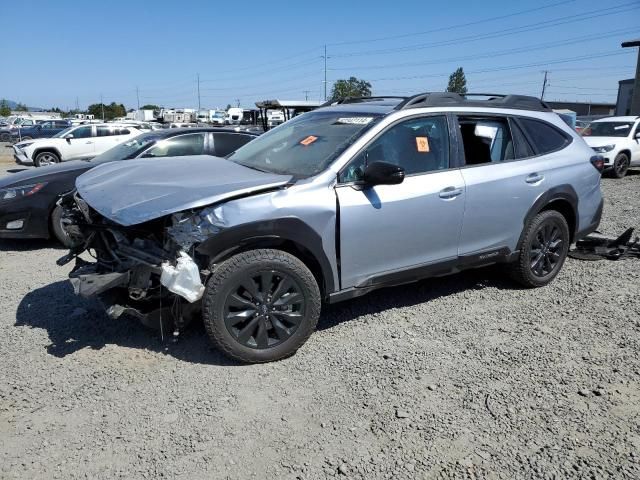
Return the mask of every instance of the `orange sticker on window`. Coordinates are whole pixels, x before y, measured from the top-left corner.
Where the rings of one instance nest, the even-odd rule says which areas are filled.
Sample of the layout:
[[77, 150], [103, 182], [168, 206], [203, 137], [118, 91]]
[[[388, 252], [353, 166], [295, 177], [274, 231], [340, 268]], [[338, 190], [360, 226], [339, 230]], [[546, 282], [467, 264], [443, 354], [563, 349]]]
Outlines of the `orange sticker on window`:
[[311, 135], [300, 141], [301, 146], [302, 145], [307, 146], [315, 142], [318, 138], [318, 137]]
[[427, 153], [430, 151], [429, 142], [427, 137], [416, 137], [416, 143], [417, 151], [423, 153]]

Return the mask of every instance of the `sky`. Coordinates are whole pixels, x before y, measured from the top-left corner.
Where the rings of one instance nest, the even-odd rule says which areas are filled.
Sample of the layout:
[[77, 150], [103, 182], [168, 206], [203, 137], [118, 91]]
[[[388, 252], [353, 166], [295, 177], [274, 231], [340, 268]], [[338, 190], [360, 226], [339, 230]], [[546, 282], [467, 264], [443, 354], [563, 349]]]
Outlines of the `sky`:
[[373, 95], [405, 95], [446, 89], [449, 73], [463, 66], [469, 91], [540, 95], [545, 71], [549, 71], [545, 100], [615, 102], [619, 80], [634, 76], [638, 49], [621, 49], [620, 42], [640, 37], [640, 0], [550, 0], [519, 2], [503, 0], [430, 2], [407, 0], [380, 2], [353, 0], [327, 0], [316, 2], [272, 1], [120, 1], [27, 0], [3, 2], [0, 80], [0, 97], [39, 107], [83, 108], [92, 103], [116, 101], [132, 108], [149, 103], [167, 107], [198, 107], [198, 82], [202, 108], [225, 108], [227, 104], [249, 106], [263, 99], [324, 99], [324, 47], [327, 52], [327, 95], [335, 80], [354, 76], [371, 82]]

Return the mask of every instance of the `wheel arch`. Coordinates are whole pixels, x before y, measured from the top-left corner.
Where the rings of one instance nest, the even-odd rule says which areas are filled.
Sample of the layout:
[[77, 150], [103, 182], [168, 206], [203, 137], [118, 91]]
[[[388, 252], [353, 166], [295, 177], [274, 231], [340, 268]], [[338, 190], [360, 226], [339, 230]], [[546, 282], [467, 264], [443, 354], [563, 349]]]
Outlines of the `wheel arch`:
[[620, 150], [616, 156], [620, 154], [626, 154], [630, 161], [631, 159], [631, 153], [630, 149], [626, 148], [624, 148]]
[[562, 214], [565, 218], [569, 227], [570, 241], [573, 242], [576, 237], [578, 226], [578, 196], [574, 189], [571, 185], [565, 184], [550, 189], [540, 195], [529, 210], [523, 222], [523, 229], [518, 242], [518, 249], [520, 249], [527, 226], [536, 215], [543, 211], [550, 210], [555, 210]]
[[196, 247], [197, 252], [208, 257], [210, 263], [219, 263], [241, 252], [261, 248], [273, 248], [282, 250], [295, 256], [307, 266], [317, 280], [323, 298], [327, 298], [329, 294], [334, 292], [336, 288], [332, 266], [323, 248], [321, 237], [309, 226], [297, 218], [287, 218], [265, 222], [253, 222], [224, 230], [206, 240]]
[[32, 155], [32, 160], [36, 161], [35, 160], [35, 158], [41, 153], [47, 152], [56, 154], [61, 161], [62, 157], [58, 149], [54, 147], [40, 147], [35, 149]]

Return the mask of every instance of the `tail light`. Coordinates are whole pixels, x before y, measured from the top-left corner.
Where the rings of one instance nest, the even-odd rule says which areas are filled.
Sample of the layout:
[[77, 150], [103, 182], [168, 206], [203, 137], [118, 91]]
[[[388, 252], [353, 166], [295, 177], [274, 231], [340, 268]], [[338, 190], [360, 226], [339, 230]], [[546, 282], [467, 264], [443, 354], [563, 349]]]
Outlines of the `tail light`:
[[593, 166], [600, 172], [604, 171], [605, 163], [605, 158], [600, 155], [594, 155], [596, 156], [592, 156], [590, 160]]

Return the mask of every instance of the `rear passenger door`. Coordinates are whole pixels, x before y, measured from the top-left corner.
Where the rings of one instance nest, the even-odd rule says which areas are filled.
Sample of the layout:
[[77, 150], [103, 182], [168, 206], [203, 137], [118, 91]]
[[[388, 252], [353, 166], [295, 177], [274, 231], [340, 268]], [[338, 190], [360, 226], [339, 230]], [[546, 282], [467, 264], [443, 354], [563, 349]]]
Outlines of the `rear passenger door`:
[[505, 115], [457, 115], [458, 132], [463, 146], [463, 167], [461, 171], [465, 182], [466, 192], [465, 210], [460, 240], [459, 255], [463, 257], [487, 254], [495, 256], [515, 250], [522, 231], [525, 217], [539, 196], [551, 187], [548, 177], [554, 163], [544, 158], [544, 153], [533, 145], [532, 137], [524, 132], [525, 124], [539, 135], [549, 135], [543, 128], [551, 128], [559, 137], [559, 143], [564, 144], [565, 138], [545, 123], [527, 119], [514, 119]]

